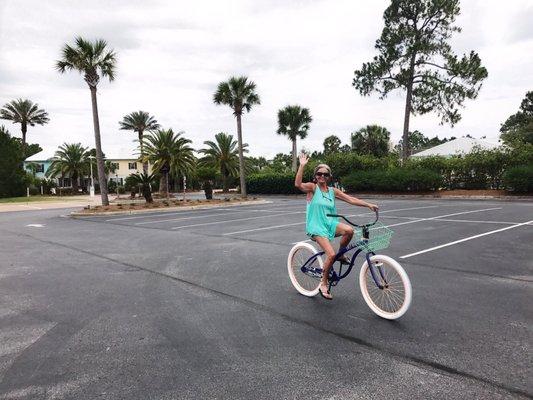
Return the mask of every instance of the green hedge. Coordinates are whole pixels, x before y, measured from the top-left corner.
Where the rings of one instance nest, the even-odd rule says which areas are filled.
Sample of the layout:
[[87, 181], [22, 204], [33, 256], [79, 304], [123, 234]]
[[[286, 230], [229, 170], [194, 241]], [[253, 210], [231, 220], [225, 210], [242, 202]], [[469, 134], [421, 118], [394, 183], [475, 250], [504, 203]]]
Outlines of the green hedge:
[[360, 171], [354, 172], [343, 179], [341, 182], [347, 192], [368, 191], [399, 191], [404, 192], [411, 191], [413, 192], [435, 190], [441, 187], [443, 183], [443, 179], [441, 175], [433, 171], [426, 169], [417, 169], [397, 168], [386, 170]]
[[[330, 166], [335, 177], [344, 177], [356, 171], [363, 171], [381, 169], [388, 169], [400, 166], [399, 165], [399, 160], [396, 156], [376, 157], [369, 155], [360, 155], [353, 153], [334, 153], [326, 156], [323, 161]], [[312, 166], [316, 165], [318, 163], [314, 163]]]
[[[334, 178], [350, 191], [370, 190], [389, 191], [426, 191], [440, 188], [451, 189], [508, 189], [518, 191], [531, 191], [527, 181], [528, 173], [533, 167], [533, 145], [525, 144], [515, 148], [506, 148], [490, 150], [476, 149], [465, 156], [412, 158], [403, 163], [394, 155], [378, 158], [373, 156], [348, 153], [331, 154], [319, 159], [310, 160], [304, 171], [304, 182], [311, 181], [313, 168], [320, 162], [327, 163], [332, 169]], [[250, 193], [290, 194], [299, 192], [293, 185], [294, 173], [274, 171], [268, 170], [257, 173], [248, 178]]]
[[533, 192], [533, 165], [525, 165], [523, 166], [519, 166], [508, 169], [504, 174], [503, 179], [504, 183], [507, 188], [517, 192], [528, 193]]
[[247, 189], [250, 194], [295, 194], [302, 192], [294, 186], [295, 175], [292, 173], [281, 173], [277, 174], [273, 173], [268, 173], [264, 174], [254, 174], [247, 177]]

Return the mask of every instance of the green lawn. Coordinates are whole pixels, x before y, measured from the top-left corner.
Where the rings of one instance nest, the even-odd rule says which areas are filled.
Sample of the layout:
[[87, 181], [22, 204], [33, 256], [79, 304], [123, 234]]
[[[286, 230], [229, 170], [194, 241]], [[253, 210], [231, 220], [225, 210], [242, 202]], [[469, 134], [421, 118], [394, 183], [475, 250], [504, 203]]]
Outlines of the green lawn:
[[79, 200], [79, 197], [73, 196], [67, 196], [63, 197], [57, 196], [45, 196], [36, 195], [28, 197], [24, 196], [22, 197], [0, 198], [0, 204], [5, 203], [26, 203], [31, 202], [54, 201], [61, 201], [59, 202], [68, 201], [74, 201]]

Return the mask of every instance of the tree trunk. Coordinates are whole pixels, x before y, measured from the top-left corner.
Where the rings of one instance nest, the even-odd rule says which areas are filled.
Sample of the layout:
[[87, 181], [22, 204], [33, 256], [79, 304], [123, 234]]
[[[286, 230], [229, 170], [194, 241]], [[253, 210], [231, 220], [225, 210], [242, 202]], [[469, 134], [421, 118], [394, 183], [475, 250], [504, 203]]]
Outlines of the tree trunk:
[[142, 162], [142, 168], [144, 173], [147, 174], [148, 172], [148, 163], [144, 161], [143, 157], [144, 157], [143, 138], [143, 131], [139, 131], [138, 134], [140, 146], [140, 150]]
[[168, 195], [168, 172], [163, 172], [160, 179], [159, 190], [160, 196], [163, 197], [167, 197]]
[[243, 147], [242, 136], [241, 113], [237, 113], [237, 131], [238, 139], [239, 161], [240, 187], [242, 197], [245, 198], [247, 197], [244, 164]]
[[229, 176], [226, 172], [224, 172], [222, 178], [223, 187], [223, 191], [224, 193], [228, 193], [229, 191], [229, 186], [228, 182]]
[[25, 161], [26, 157], [26, 142], [27, 124], [24, 122], [21, 123], [22, 139], [22, 151], [24, 159]]
[[71, 178], [71, 183], [74, 195], [78, 193], [78, 189], [79, 187], [78, 182], [78, 178], [77, 174], [73, 174]]
[[407, 86], [406, 102], [405, 106], [404, 123], [402, 138], [402, 160], [406, 161], [410, 154], [409, 131], [409, 122], [411, 110], [412, 97], [413, 81], [414, 69], [414, 65], [416, 54], [412, 54], [410, 62], [410, 73], [409, 82]]
[[292, 139], [292, 171], [295, 172], [296, 172], [297, 168], [297, 150], [296, 139], [295, 137], [293, 141]]
[[93, 118], [94, 131], [95, 137], [95, 144], [97, 165], [98, 177], [99, 182], [102, 205], [105, 206], [109, 205], [108, 194], [107, 179], [106, 181], [105, 167], [101, 145], [99, 121], [97, 104], [96, 91], [96, 87], [88, 86], [90, 87], [92, 104]]

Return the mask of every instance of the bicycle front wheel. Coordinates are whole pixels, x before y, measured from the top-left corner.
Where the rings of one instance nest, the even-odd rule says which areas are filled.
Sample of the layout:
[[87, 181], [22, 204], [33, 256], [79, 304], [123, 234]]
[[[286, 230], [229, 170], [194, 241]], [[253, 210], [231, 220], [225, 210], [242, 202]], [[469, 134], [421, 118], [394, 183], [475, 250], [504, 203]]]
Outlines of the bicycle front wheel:
[[[375, 255], [370, 257], [374, 276], [366, 260], [361, 269], [359, 279], [360, 286], [363, 297], [370, 309], [379, 316], [386, 319], [392, 320], [400, 318], [408, 309], [411, 303], [412, 295], [411, 284], [408, 276], [399, 263], [390, 257], [383, 255]], [[376, 280], [380, 287], [376, 284]]]
[[289, 276], [293, 285], [298, 292], [305, 296], [312, 297], [318, 294], [323, 265], [323, 261], [320, 255], [315, 256], [317, 251], [313, 245], [303, 242], [299, 242], [291, 250], [289, 254], [287, 263]]

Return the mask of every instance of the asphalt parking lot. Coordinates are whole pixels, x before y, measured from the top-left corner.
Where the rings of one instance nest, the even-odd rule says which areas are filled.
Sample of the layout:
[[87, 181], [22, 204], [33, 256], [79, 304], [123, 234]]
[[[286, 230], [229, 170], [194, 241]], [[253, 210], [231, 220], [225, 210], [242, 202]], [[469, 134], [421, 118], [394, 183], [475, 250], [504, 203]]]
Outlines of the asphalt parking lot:
[[[335, 399], [486, 399], [529, 398], [533, 397], [532, 370], [533, 202], [379, 199], [381, 220], [395, 231], [391, 247], [382, 252], [397, 259], [409, 274], [414, 292], [411, 308], [399, 321], [386, 321], [374, 315], [362, 300], [355, 272], [335, 288], [332, 302], [300, 296], [292, 286], [287, 275], [286, 257], [293, 244], [305, 238], [305, 201], [303, 197], [274, 197], [269, 204], [228, 207], [215, 209], [114, 216], [69, 218], [67, 209], [3, 213], [0, 217], [0, 399]], [[363, 223], [373, 216], [360, 208], [339, 204], [339, 212]]]

